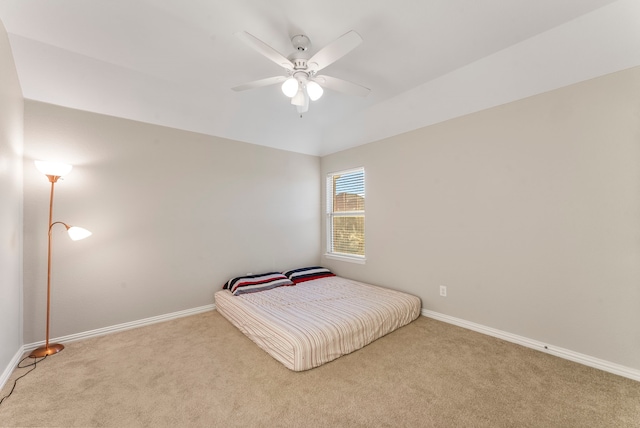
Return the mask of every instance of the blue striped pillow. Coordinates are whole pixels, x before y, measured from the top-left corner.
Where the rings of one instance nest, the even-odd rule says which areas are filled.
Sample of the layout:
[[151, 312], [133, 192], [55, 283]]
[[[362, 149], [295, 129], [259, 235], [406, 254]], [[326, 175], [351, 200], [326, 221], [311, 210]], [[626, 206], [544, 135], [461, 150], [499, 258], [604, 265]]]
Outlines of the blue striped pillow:
[[233, 295], [237, 296], [242, 294], [262, 291], [282, 286], [291, 286], [296, 285], [282, 273], [276, 272], [242, 276], [233, 278], [226, 282], [222, 289], [228, 289]]
[[336, 276], [328, 269], [323, 267], [317, 266], [309, 267], [294, 269], [282, 273], [295, 284], [307, 281], [333, 276]]

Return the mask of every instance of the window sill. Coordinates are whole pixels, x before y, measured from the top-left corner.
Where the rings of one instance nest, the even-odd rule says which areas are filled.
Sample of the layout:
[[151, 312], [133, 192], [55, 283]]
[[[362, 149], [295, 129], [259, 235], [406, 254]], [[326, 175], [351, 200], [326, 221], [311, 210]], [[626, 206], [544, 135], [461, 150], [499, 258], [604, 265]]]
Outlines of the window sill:
[[336, 260], [359, 264], [366, 264], [366, 258], [364, 257], [351, 256], [334, 254], [332, 253], [325, 253], [324, 255], [326, 258]]

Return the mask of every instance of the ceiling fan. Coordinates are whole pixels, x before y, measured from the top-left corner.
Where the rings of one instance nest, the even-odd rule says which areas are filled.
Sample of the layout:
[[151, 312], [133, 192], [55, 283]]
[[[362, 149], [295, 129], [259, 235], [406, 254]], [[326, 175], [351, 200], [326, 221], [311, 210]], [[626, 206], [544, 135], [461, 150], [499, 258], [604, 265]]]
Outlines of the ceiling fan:
[[299, 114], [307, 112], [309, 107], [309, 100], [315, 101], [321, 97], [325, 88], [350, 95], [365, 96], [371, 91], [367, 87], [330, 76], [316, 74], [321, 70], [333, 63], [362, 43], [362, 37], [356, 32], [351, 30], [323, 48], [310, 58], [305, 55], [311, 44], [310, 39], [304, 35], [293, 36], [291, 40], [296, 51], [288, 58], [246, 31], [237, 32], [236, 36], [259, 53], [285, 69], [286, 75], [276, 76], [258, 80], [231, 88], [235, 91], [242, 91], [282, 83], [281, 89], [285, 95], [291, 98], [291, 104], [295, 105]]

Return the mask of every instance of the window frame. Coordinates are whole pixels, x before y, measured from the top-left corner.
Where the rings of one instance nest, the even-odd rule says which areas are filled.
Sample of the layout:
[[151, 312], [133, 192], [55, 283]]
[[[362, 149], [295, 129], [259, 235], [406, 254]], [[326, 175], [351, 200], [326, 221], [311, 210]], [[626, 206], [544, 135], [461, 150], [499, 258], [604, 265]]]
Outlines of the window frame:
[[[333, 186], [334, 177], [340, 175], [340, 176], [356, 172], [362, 172], [363, 178], [362, 183], [365, 196], [366, 194], [366, 174], [364, 166], [326, 173], [325, 192], [325, 201], [326, 207], [325, 211], [326, 217], [325, 229], [326, 233], [326, 250], [324, 256], [329, 259], [338, 260], [361, 264], [366, 264], [366, 195], [365, 200], [363, 210], [347, 211], [333, 212], [333, 201], [335, 190]], [[364, 220], [364, 234], [365, 238], [364, 251], [364, 255], [335, 252], [333, 246], [333, 221], [335, 217], [352, 217], [354, 216], [362, 216]]]

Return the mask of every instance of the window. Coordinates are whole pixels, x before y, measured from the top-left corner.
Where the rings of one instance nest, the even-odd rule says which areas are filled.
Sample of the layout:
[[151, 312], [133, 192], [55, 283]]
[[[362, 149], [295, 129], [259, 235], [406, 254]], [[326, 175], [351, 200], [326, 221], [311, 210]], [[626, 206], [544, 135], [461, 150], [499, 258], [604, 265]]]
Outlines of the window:
[[364, 168], [350, 170], [327, 174], [327, 255], [349, 258], [355, 261], [364, 261], [365, 251], [365, 173]]

